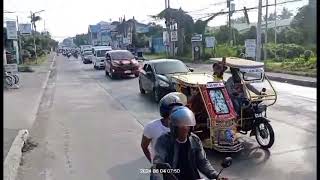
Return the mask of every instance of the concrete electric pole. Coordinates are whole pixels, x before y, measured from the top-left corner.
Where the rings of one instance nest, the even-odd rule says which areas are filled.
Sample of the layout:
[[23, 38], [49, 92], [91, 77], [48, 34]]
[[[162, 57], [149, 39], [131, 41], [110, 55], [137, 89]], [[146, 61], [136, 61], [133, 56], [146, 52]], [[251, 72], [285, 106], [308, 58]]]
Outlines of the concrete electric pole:
[[267, 58], [267, 39], [268, 33], [267, 35], [268, 29], [268, 0], [266, 0], [266, 13], [265, 28], [265, 41], [264, 45], [265, 43], [264, 48], [264, 60], [268, 59]]
[[256, 52], [256, 61], [261, 61], [261, 21], [262, 17], [261, 19], [262, 13], [262, 0], [259, 0], [258, 11], [258, 16], [257, 31], [257, 44], [256, 49], [257, 47]]

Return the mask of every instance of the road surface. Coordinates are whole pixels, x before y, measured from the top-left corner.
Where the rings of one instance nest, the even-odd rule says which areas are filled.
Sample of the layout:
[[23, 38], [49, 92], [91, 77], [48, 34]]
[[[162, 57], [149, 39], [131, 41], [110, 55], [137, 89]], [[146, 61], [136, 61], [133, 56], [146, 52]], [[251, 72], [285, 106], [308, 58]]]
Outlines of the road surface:
[[[133, 77], [124, 79], [112, 80], [106, 76], [103, 70], [94, 70], [92, 64], [83, 64], [78, 60], [73, 59], [69, 60], [60, 55], [56, 59], [55, 70], [50, 78], [48, 88], [45, 93], [45, 97], [42, 101], [37, 119], [31, 130], [31, 136], [33, 141], [38, 143], [38, 147], [24, 154], [23, 163], [19, 170], [18, 180], [55, 180], [66, 179], [85, 180], [89, 179], [100, 180], [137, 180], [148, 179], [148, 175], [140, 174], [140, 169], [150, 167], [140, 147], [140, 143], [143, 127], [146, 123], [159, 117], [157, 104], [152, 101], [150, 96], [139, 94], [138, 79]], [[231, 167], [222, 173], [232, 179], [258, 179], [262, 180], [279, 179], [316, 179], [316, 89], [291, 85], [283, 83], [272, 82], [278, 92], [278, 100], [275, 106], [269, 108], [268, 116], [275, 131], [275, 143], [269, 152], [260, 149], [254, 138], [242, 137], [246, 140], [245, 148], [242, 152], [231, 155], [234, 159]], [[213, 165], [219, 170], [219, 163], [227, 155], [208, 150], [207, 154]]]

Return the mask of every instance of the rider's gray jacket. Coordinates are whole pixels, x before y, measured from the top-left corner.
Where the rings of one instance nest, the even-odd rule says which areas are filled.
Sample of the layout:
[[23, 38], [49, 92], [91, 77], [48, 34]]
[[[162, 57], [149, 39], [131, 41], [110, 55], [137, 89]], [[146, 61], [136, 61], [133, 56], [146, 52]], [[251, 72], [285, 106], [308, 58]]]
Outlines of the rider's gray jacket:
[[[153, 164], [162, 163], [168, 163], [171, 167], [172, 169], [176, 169], [178, 164], [179, 150], [179, 145], [178, 143], [172, 136], [170, 133], [164, 134], [157, 139], [155, 147], [155, 155], [153, 160]], [[217, 177], [218, 173], [212, 166], [209, 161], [206, 157], [206, 154], [203, 148], [201, 141], [199, 137], [192, 133], [189, 137], [190, 146], [189, 151], [188, 161], [190, 162], [192, 168], [198, 170], [206, 176], [211, 179], [215, 179]], [[197, 175], [195, 175], [200, 177], [200, 176], [198, 171], [196, 171]]]

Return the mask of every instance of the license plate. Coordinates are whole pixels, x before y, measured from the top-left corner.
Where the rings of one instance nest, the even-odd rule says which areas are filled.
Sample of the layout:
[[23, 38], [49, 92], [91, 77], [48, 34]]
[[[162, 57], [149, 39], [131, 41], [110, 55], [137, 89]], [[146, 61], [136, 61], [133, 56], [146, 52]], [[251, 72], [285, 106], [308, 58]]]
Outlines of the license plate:
[[126, 70], [128, 71], [124, 71], [124, 73], [131, 73], [131, 70]]
[[255, 114], [255, 117], [258, 118], [262, 117], [262, 116], [261, 112], [260, 114]]

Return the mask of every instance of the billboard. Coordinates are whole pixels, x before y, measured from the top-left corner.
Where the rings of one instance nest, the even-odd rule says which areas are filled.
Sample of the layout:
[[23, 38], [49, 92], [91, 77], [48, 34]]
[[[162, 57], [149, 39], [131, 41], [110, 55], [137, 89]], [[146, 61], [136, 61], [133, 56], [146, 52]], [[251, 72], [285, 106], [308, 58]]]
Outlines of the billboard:
[[19, 30], [21, 35], [30, 35], [32, 31], [31, 28], [31, 24], [19, 24]]
[[256, 56], [256, 39], [246, 39], [245, 42], [245, 51], [246, 57], [250, 57], [255, 58]]
[[215, 45], [215, 37], [211, 36], [212, 37], [206, 37], [205, 39], [207, 49], [208, 48], [213, 48]]
[[17, 32], [16, 21], [6, 21], [7, 35], [7, 39], [17, 39]]

